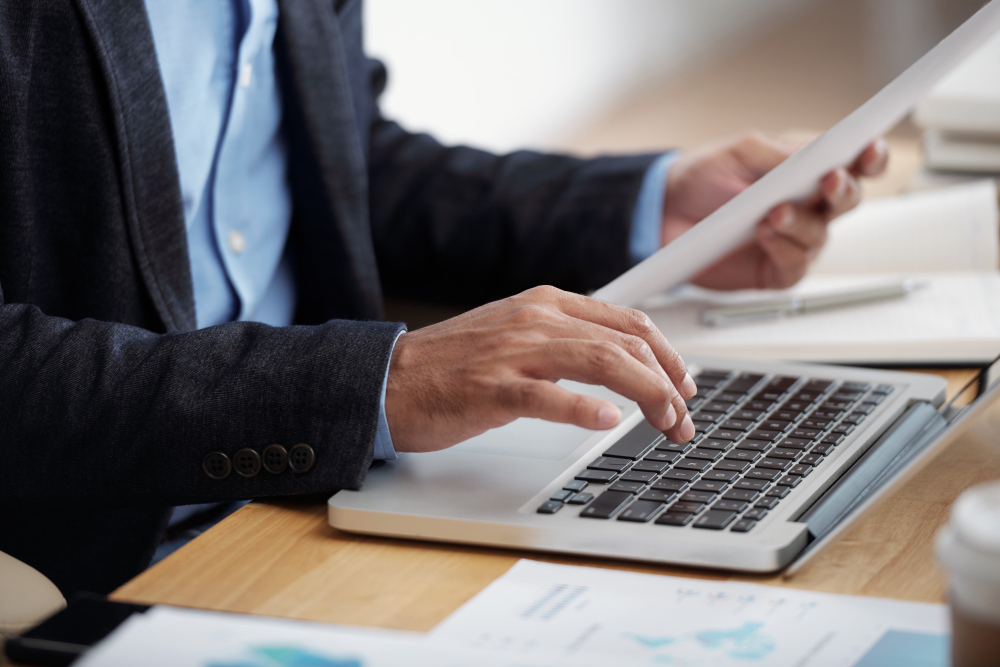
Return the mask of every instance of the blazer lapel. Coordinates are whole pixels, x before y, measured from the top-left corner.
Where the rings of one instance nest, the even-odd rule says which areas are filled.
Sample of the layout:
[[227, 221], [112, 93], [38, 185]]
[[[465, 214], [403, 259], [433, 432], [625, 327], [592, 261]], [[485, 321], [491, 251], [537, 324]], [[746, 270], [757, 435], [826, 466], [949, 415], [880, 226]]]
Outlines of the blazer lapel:
[[117, 136], [123, 198], [131, 243], [144, 281], [157, 311], [169, 331], [188, 331], [196, 328], [193, 291], [182, 202], [168, 108], [145, 6], [143, 0], [75, 0], [93, 43], [109, 93], [111, 111]]
[[313, 225], [311, 236], [326, 236], [338, 250], [337, 256], [324, 258], [328, 264], [333, 259], [340, 264], [337, 269], [344, 281], [333, 288], [338, 292], [331, 307], [359, 318], [381, 317], [382, 297], [368, 217], [367, 190], [367, 169], [358, 133], [339, 25], [330, 0], [281, 0], [277, 45], [286, 65], [284, 75], [286, 122], [300, 124], [288, 131], [294, 143], [310, 154], [309, 161], [317, 173], [315, 187], [310, 188], [311, 199], [322, 199], [321, 208], [330, 212], [327, 216], [315, 216], [304, 223]]

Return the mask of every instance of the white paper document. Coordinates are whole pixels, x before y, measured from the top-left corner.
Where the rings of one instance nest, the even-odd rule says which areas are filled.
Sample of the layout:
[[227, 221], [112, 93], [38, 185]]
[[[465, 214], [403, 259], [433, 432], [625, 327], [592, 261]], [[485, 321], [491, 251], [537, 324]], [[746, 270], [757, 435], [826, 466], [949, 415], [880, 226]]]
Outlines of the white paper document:
[[673, 242], [596, 292], [595, 297], [617, 304], [632, 306], [647, 297], [682, 283], [750, 238], [757, 223], [776, 205], [784, 201], [802, 199], [815, 192], [819, 179], [832, 169], [849, 164], [870, 141], [888, 131], [939, 81], [1000, 30], [1000, 0], [993, 0], [868, 101], [824, 134], [796, 153]]
[[947, 610], [945, 606], [819, 593], [752, 584], [693, 579], [551, 564], [522, 560], [434, 629], [430, 639], [443, 645], [463, 645], [509, 655], [530, 664], [534, 657], [554, 653], [585, 661], [603, 656], [606, 664], [706, 667], [765, 665], [772, 667], [871, 667], [891, 665], [946, 666], [948, 661]]
[[154, 607], [145, 613], [134, 615], [76, 663], [75, 667], [506, 667], [606, 667], [605, 663], [587, 660], [571, 660], [562, 656], [540, 652], [528, 663], [503, 652], [484, 651], [459, 645], [429, 643], [424, 634], [333, 625], [275, 618], [222, 613], [170, 607]]

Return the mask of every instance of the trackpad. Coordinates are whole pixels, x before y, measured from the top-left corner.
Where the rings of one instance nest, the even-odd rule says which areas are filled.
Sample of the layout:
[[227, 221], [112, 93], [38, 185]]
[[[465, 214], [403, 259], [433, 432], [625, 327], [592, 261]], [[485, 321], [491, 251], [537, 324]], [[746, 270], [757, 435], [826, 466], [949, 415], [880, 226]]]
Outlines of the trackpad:
[[571, 425], [555, 423], [537, 419], [521, 418], [505, 426], [490, 431], [454, 446], [451, 450], [464, 452], [549, 460], [560, 460], [566, 457], [597, 432]]

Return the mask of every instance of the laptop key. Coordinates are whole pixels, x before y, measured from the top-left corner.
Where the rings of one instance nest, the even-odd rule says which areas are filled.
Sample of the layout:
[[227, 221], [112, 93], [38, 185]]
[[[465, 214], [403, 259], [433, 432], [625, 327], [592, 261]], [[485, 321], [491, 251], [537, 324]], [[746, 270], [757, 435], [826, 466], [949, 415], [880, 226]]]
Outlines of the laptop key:
[[694, 515], [687, 513], [677, 513], [668, 511], [663, 513], [654, 523], [659, 525], [678, 526], [685, 526], [693, 520]]
[[739, 475], [739, 471], [721, 469], [717, 466], [711, 470], [705, 472], [702, 477], [702, 480], [718, 481], [722, 481], [729, 483]]
[[775, 412], [770, 415], [770, 419], [792, 422], [796, 421], [802, 415], [802, 411], [783, 410], [783, 409]]
[[720, 451], [713, 449], [707, 449], [698, 447], [687, 454], [688, 457], [707, 461], [714, 461], [720, 458], [722, 455]]
[[719, 462], [712, 470], [733, 472], [734, 473], [740, 473], [747, 469], [751, 465], [749, 461], [731, 460], [727, 459]]
[[658, 473], [662, 472], [669, 467], [669, 462], [659, 461], [652, 461], [647, 458], [637, 462], [631, 468], [630, 472], [647, 472]]
[[843, 410], [837, 410], [820, 408], [814, 411], [810, 414], [810, 417], [818, 419], [823, 419], [834, 420], [838, 418], [843, 414]]
[[685, 458], [676, 463], [672, 471], [687, 471], [702, 472], [711, 466], [710, 462], [702, 459]]
[[637, 482], [647, 484], [653, 480], [658, 474], [654, 472], [642, 471], [629, 471], [620, 477], [621, 480], [631, 482]]
[[827, 400], [820, 405], [820, 409], [838, 411], [842, 411], [850, 407], [852, 401], [834, 400]]
[[731, 419], [724, 422], [721, 426], [721, 428], [733, 431], [743, 431], [747, 430], [753, 426], [753, 422], [744, 420]]
[[800, 378], [792, 376], [777, 376], [766, 384], [766, 388], [772, 390], [784, 392], [791, 388]]
[[725, 455], [725, 460], [736, 460], [750, 462], [754, 462], [762, 456], [760, 452], [744, 449], [735, 449]]
[[740, 490], [746, 490], [761, 491], [770, 485], [770, 481], [759, 479], [742, 479], [733, 484], [733, 489]]
[[575, 476], [575, 479], [588, 482], [602, 484], [607, 484], [614, 481], [618, 476], [618, 474], [612, 471], [600, 470], [588, 470], [590, 469], [582, 471]]
[[689, 411], [693, 411], [698, 409], [706, 400], [703, 396], [697, 396], [697, 395], [689, 399], [685, 400], [685, 404]]
[[774, 509], [779, 503], [780, 499], [775, 497], [765, 496], [757, 501], [754, 505], [754, 507], [763, 509], [770, 510]]
[[706, 438], [698, 443], [699, 448], [711, 449], [720, 451], [724, 451], [728, 449], [733, 445], [733, 441], [729, 440], [716, 439], [712, 438]]
[[812, 471], [812, 467], [808, 465], [800, 464], [792, 467], [788, 472], [789, 474], [801, 477], [805, 477], [809, 475]]
[[618, 516], [618, 520], [637, 522], [648, 522], [666, 503], [640, 499], [634, 502]]
[[832, 420], [826, 419], [817, 419], [809, 417], [798, 424], [800, 428], [824, 431], [832, 422]]
[[629, 502], [633, 497], [631, 493], [607, 490], [594, 500], [591, 504], [584, 508], [580, 514], [581, 517], [607, 519], [611, 517]]
[[822, 462], [823, 458], [820, 454], [808, 454], [803, 456], [799, 463], [810, 466], [814, 466], [818, 465]]
[[822, 394], [829, 390], [835, 383], [833, 380], [823, 379], [810, 379], [803, 388], [804, 391], [810, 391]]
[[704, 504], [702, 503], [679, 501], [670, 506], [669, 511], [674, 512], [693, 514], [700, 513], [704, 508]]
[[636, 461], [653, 448], [656, 443], [664, 437], [663, 433], [644, 420], [623, 436], [608, 449], [604, 451], [604, 457], [619, 457]]
[[622, 458], [611, 458], [602, 456], [590, 463], [587, 467], [593, 470], [606, 470], [620, 473], [627, 469], [631, 464], [630, 460]]
[[619, 491], [634, 494], [641, 492], [646, 486], [643, 482], [629, 481], [618, 480], [609, 486], [609, 491]]
[[692, 445], [685, 443], [674, 443], [668, 440], [664, 440], [653, 447], [657, 451], [663, 451], [674, 452], [682, 454], [690, 449]]
[[853, 381], [851, 382], [845, 382], [841, 385], [840, 390], [849, 391], [866, 392], [872, 385], [866, 382], [859, 382]]
[[745, 396], [745, 392], [733, 392], [725, 390], [713, 396], [713, 401], [720, 401], [736, 403], [742, 400]]
[[736, 449], [757, 451], [758, 452], [763, 452], [768, 450], [773, 444], [769, 441], [747, 439], [740, 442], [736, 445]]
[[677, 493], [673, 491], [666, 491], [653, 489], [647, 491], [640, 496], [639, 499], [649, 501], [664, 503], [671, 502], [677, 497]]
[[719, 427], [707, 434], [707, 438], [727, 440], [732, 441], [738, 439], [743, 435], [743, 431], [730, 430], [720, 427]]
[[579, 492], [570, 497], [566, 502], [573, 505], [584, 505], [590, 502], [594, 498], [593, 494], [586, 492]]
[[717, 510], [709, 510], [700, 517], [695, 520], [694, 527], [699, 528], [717, 530], [722, 530], [729, 526], [737, 517], [737, 512]]
[[754, 422], [760, 419], [764, 414], [764, 410], [742, 409], [733, 413], [733, 417], [736, 419]]
[[563, 489], [568, 490], [574, 492], [579, 492], [584, 490], [588, 485], [586, 481], [580, 480], [571, 480], [564, 484]]
[[768, 452], [768, 457], [786, 459], [794, 461], [796, 459], [802, 454], [802, 450], [789, 448], [782, 448], [780, 446]]
[[785, 438], [777, 445], [783, 448], [790, 449], [806, 449], [813, 443], [813, 439], [793, 438]]
[[545, 502], [537, 508], [537, 513], [544, 514], [553, 514], [559, 511], [564, 504], [560, 501], [549, 500]]
[[714, 412], [705, 410], [701, 410], [691, 416], [693, 420], [695, 420], [716, 423], [724, 418], [726, 414], [719, 412]]
[[802, 480], [800, 476], [788, 474], [781, 478], [777, 483], [777, 484], [794, 488], [800, 484]]
[[807, 410], [811, 407], [812, 403], [807, 401], [801, 401], [789, 400], [782, 404], [780, 409], [783, 411], [788, 411], [801, 413]]
[[654, 490], [677, 493], [681, 491], [689, 485], [686, 481], [674, 479], [667, 479], [663, 478], [654, 483], [651, 488]]
[[752, 508], [744, 514], [744, 519], [748, 519], [752, 520], [757, 521], [763, 518], [767, 515], [768, 511], [762, 508]]
[[774, 497], [780, 499], [782, 499], [791, 493], [791, 489], [786, 486], [779, 486], [774, 487], [766, 493], [766, 497]]
[[696, 480], [699, 476], [699, 472], [694, 470], [673, 468], [675, 469], [668, 470], [663, 476], [663, 479], [681, 480], [686, 482]]
[[756, 398], [742, 405], [746, 409], [757, 411], [766, 411], [772, 407], [776, 401], [770, 400]]
[[[771, 482], [781, 476], [781, 470], [762, 468], [756, 467], [744, 474], [746, 479], [750, 479], [765, 480]], [[801, 467], [808, 468], [808, 466], [803, 466]]]
[[831, 443], [826, 443], [825, 441], [817, 445], [812, 448], [809, 453], [812, 454], [817, 454], [822, 456], [826, 456], [835, 451], [835, 445]]
[[764, 468], [771, 469], [783, 472], [793, 465], [792, 462], [786, 459], [776, 458], [772, 458], [768, 456], [756, 463], [756, 468]]
[[723, 499], [713, 505], [711, 509], [716, 510], [729, 511], [738, 513], [743, 511], [750, 505], [745, 501], [729, 500]]
[[843, 418], [843, 423], [853, 424], [857, 424], [864, 420], [866, 416], [862, 413], [853, 412], [847, 416]]
[[889, 384], [879, 384], [873, 391], [874, 394], [890, 394], [894, 390], [894, 386]]
[[746, 533], [753, 529], [756, 522], [745, 518], [736, 521], [731, 528], [731, 532]]
[[747, 435], [748, 439], [774, 441], [782, 434], [780, 432], [771, 430], [758, 429]]
[[689, 490], [680, 496], [680, 501], [687, 502], [705, 504], [709, 503], [714, 500], [717, 494], [712, 492]]
[[792, 425], [790, 421], [771, 419], [769, 419], [762, 422], [759, 427], [766, 430], [773, 431], [783, 432], [789, 429]]
[[750, 490], [732, 489], [725, 493], [722, 497], [723, 500], [731, 500], [747, 502], [752, 502], [758, 498], [760, 494], [758, 491]]
[[659, 450], [655, 450], [646, 455], [643, 460], [644, 461], [652, 463], [660, 463], [667, 464], [671, 463], [679, 458], [680, 454], [676, 452], [663, 451]]
[[565, 489], [554, 492], [550, 498], [550, 500], [560, 502], [564, 502], [575, 493]]
[[855, 407], [854, 413], [860, 413], [866, 415], [870, 414], [875, 409], [876, 405], [872, 403], [862, 403]]
[[819, 434], [820, 436], [821, 431], [813, 429], [797, 429], [791, 432], [790, 437], [798, 439], [803, 439], [810, 440], [815, 439]]
[[836, 433], [831, 433], [826, 436], [821, 442], [825, 445], [830, 445], [834, 446], [840, 444], [844, 440], [846, 436], [842, 434]]
[[845, 401], [852, 402], [857, 400], [864, 394], [861, 392], [846, 391], [841, 389], [828, 396], [830, 400], [839, 401]]
[[712, 480], [703, 478], [691, 486], [691, 490], [705, 492], [716, 493], [720, 492], [728, 486], [728, 480]]

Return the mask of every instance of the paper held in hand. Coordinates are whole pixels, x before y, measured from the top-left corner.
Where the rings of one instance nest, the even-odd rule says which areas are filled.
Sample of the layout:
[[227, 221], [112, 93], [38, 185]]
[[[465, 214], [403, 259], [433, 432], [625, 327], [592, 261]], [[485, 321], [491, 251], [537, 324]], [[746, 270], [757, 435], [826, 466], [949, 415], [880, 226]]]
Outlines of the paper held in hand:
[[893, 127], [939, 81], [974, 51], [1000, 30], [1000, 0], [993, 0], [868, 101], [828, 131], [803, 148], [669, 245], [596, 292], [593, 297], [631, 307], [644, 298], [681, 283], [751, 238], [756, 224], [775, 206], [784, 201], [804, 199], [815, 192], [819, 179], [831, 170], [851, 163], [867, 144]]

